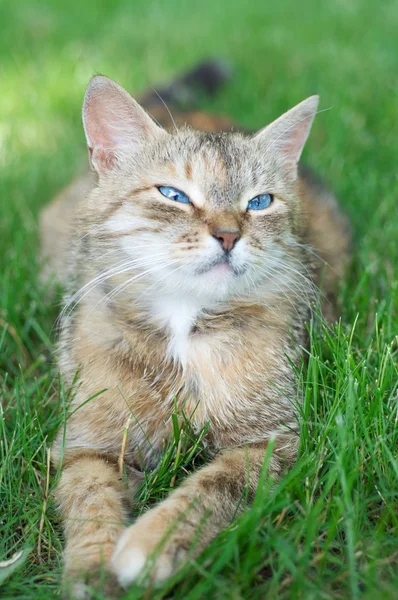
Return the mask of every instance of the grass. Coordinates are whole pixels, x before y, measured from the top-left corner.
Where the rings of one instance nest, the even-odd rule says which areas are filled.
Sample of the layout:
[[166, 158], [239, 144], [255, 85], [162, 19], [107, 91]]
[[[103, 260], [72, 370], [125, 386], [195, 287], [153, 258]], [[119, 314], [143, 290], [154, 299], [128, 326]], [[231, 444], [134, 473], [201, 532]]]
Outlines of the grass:
[[[313, 0], [274, 2], [155, 1], [105, 2], [3, 0], [0, 4], [0, 80], [0, 191], [1, 213], [0, 258], [0, 380], [2, 404], [0, 420], [0, 561], [29, 545], [32, 550], [23, 565], [2, 584], [0, 596], [5, 599], [47, 600], [58, 596], [61, 567], [62, 532], [51, 494], [58, 474], [47, 475], [47, 452], [56, 430], [63, 421], [67, 398], [52, 363], [53, 325], [58, 309], [38, 279], [38, 210], [84, 166], [86, 153], [80, 121], [80, 107], [85, 85], [93, 72], [104, 72], [137, 92], [186, 68], [205, 56], [229, 57], [236, 67], [235, 80], [206, 108], [229, 115], [247, 127], [259, 127], [316, 90], [321, 94], [323, 112], [318, 116], [305, 156], [331, 183], [352, 221], [354, 236], [354, 261], [340, 292], [341, 322], [329, 329], [319, 319], [312, 324], [308, 364], [298, 377], [304, 393], [301, 451], [297, 464], [276, 488], [258, 492], [254, 505], [195, 561], [161, 589], [146, 592], [133, 586], [126, 598], [224, 599], [273, 598], [393, 600], [398, 588], [398, 448], [397, 290], [398, 228], [396, 199], [398, 134], [396, 122], [398, 55], [398, 4], [393, 0], [350, 0], [320, 3]], [[187, 435], [177, 456], [178, 428], [175, 441], [166, 451], [157, 472], [146, 475], [136, 512], [165, 495], [197, 454], [200, 445]]]

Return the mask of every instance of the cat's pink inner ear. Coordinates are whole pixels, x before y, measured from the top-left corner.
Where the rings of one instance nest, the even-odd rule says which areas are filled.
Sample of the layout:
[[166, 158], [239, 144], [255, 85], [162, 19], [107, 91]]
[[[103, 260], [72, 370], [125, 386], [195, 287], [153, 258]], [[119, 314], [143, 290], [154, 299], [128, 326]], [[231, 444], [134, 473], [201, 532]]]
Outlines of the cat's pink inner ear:
[[284, 114], [275, 121], [257, 133], [253, 138], [260, 143], [267, 154], [278, 153], [282, 158], [286, 168], [290, 171], [292, 175], [296, 176], [297, 172], [297, 165], [303, 150], [306, 141], [310, 132], [313, 121], [316, 114], [319, 101], [319, 96], [315, 95], [308, 98]]
[[94, 76], [90, 82], [86, 92], [83, 107], [83, 121], [89, 153], [90, 162], [98, 174], [102, 175], [119, 164], [124, 156], [137, 150], [143, 142], [157, 135], [162, 131], [136, 101], [120, 86], [109, 78], [102, 76]]

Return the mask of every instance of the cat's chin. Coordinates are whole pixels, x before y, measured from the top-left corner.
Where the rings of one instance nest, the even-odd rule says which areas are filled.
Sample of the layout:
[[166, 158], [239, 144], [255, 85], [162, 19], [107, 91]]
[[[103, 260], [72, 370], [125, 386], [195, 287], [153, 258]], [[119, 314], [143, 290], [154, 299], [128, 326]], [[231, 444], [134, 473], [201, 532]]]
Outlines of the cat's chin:
[[246, 264], [238, 267], [234, 265], [229, 261], [217, 261], [219, 262], [194, 269], [192, 273], [184, 278], [183, 287], [197, 298], [201, 302], [224, 302], [234, 297], [237, 293], [240, 294], [244, 291], [245, 281], [244, 275], [248, 268]]
[[201, 273], [203, 275], [213, 276], [218, 275], [229, 275], [234, 274], [234, 270], [230, 264], [226, 262], [221, 262]]
[[223, 262], [201, 271], [199, 273], [195, 273], [194, 277], [200, 287], [205, 288], [211, 295], [215, 294], [216, 296], [220, 293], [223, 297], [227, 295], [237, 278], [235, 271], [229, 263]]
[[212, 267], [206, 271], [194, 277], [196, 283], [195, 288], [199, 291], [199, 296], [202, 300], [206, 299], [212, 302], [225, 302], [235, 295], [237, 286], [239, 288], [239, 279], [238, 275], [232, 267], [226, 263], [222, 263]]

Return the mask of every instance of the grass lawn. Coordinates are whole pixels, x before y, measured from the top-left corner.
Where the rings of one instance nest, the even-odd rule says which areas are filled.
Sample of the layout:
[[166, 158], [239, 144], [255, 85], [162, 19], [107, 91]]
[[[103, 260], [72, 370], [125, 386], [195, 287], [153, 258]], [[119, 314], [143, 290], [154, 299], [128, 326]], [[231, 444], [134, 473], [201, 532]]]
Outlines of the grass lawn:
[[[47, 452], [55, 432], [64, 418], [67, 395], [59, 384], [52, 356], [55, 335], [53, 325], [58, 309], [38, 279], [38, 209], [84, 167], [87, 154], [79, 115], [86, 82], [94, 72], [103, 72], [136, 92], [165, 80], [203, 58], [217, 56], [229, 58], [236, 67], [235, 79], [205, 108], [231, 116], [245, 126], [258, 128], [312, 93], [321, 93], [321, 109], [306, 151], [306, 160], [330, 181], [353, 223], [354, 260], [340, 293], [341, 324], [326, 328], [319, 319], [312, 326], [308, 366], [297, 376], [304, 391], [301, 452], [297, 465], [275, 489], [259, 492], [253, 507], [213, 543], [199, 560], [188, 565], [171, 583], [158, 590], [131, 589], [124, 598], [227, 599], [301, 598], [306, 600], [336, 598], [397, 599], [398, 581], [398, 367], [397, 266], [398, 262], [397, 155], [398, 3], [394, 0], [276, 1], [202, 0], [198, 2], [137, 0], [100, 2], [92, 0], [2, 0], [0, 4], [0, 229], [0, 521], [0, 561], [25, 547], [33, 548], [20, 568], [7, 578], [0, 590], [1, 599], [49, 600], [58, 597], [61, 566], [62, 532], [51, 494], [58, 474], [47, 475]], [[179, 457], [173, 445], [168, 448], [157, 472], [148, 475], [137, 505], [138, 512], [164, 495], [198, 450], [195, 441], [187, 438]]]

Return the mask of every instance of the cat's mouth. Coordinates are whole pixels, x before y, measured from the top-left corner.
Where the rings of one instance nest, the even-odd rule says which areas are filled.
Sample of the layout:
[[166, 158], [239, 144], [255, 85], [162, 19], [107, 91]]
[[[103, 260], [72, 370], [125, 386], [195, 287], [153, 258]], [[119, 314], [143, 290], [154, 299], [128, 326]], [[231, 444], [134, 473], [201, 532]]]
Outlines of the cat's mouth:
[[201, 275], [209, 273], [223, 273], [227, 274], [229, 273], [237, 276], [242, 275], [247, 269], [246, 265], [238, 267], [232, 264], [229, 255], [225, 255], [221, 257], [213, 260], [204, 265], [200, 266], [195, 269], [195, 275]]

